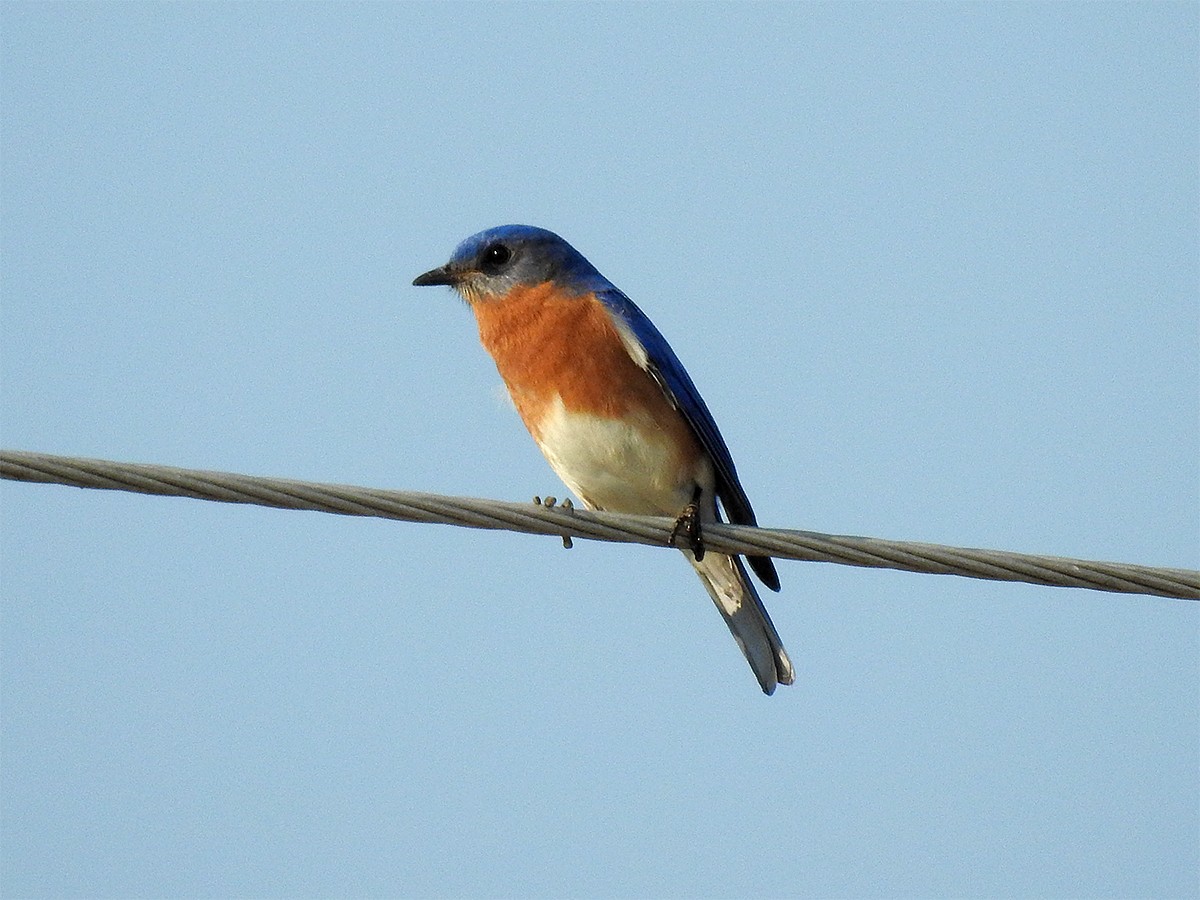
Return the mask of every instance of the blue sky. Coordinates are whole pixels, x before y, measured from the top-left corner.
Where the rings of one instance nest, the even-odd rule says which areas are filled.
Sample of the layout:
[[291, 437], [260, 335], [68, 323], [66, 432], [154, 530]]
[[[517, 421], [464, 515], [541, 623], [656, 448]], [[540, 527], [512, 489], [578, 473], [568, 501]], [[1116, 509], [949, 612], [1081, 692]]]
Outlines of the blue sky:
[[[558, 230], [655, 319], [706, 396], [764, 525], [1175, 566], [1200, 565], [1200, 101], [1196, 4], [810, 5], [2, 4], [0, 14], [0, 442], [10, 448], [515, 500], [563, 491], [508, 405], [467, 310], [449, 291], [409, 287], [470, 232], [518, 221]], [[4, 482], [0, 526], [0, 892], [7, 896], [1182, 897], [1200, 894], [1200, 611], [1194, 603], [782, 562], [783, 592], [766, 600], [797, 668], [797, 684], [765, 699], [688, 565], [651, 548], [557, 540]]]

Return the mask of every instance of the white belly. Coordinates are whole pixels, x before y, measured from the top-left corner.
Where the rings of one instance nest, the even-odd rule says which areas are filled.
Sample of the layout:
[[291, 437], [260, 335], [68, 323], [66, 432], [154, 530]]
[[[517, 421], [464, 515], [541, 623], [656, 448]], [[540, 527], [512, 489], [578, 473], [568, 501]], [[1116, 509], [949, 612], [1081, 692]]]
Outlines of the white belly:
[[539, 446], [551, 466], [567, 486], [589, 507], [617, 512], [676, 516], [692, 500], [693, 486], [698, 483], [711, 497], [713, 477], [708, 460], [693, 461], [682, 459], [665, 432], [645, 415], [619, 420], [569, 413], [557, 398], [540, 422]]

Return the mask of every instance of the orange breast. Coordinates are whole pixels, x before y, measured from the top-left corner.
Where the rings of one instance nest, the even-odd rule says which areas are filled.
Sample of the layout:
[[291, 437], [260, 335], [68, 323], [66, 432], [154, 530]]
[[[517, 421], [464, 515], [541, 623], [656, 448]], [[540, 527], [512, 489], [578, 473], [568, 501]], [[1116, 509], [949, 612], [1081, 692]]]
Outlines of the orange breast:
[[561, 295], [550, 284], [514, 289], [501, 301], [480, 300], [472, 304], [483, 345], [491, 355], [527, 428], [538, 440], [540, 419], [557, 396], [569, 411], [613, 418], [642, 413], [658, 424], [688, 456], [699, 456], [699, 445], [682, 415], [672, 406], [657, 383], [635, 363], [626, 350], [606, 309], [595, 296], [569, 297]]

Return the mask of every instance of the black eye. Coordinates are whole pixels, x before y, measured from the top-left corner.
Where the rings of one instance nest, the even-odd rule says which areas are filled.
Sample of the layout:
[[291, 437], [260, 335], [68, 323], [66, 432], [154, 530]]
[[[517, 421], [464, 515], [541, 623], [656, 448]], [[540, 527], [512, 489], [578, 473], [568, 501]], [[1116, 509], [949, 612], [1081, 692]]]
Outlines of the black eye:
[[512, 257], [512, 251], [503, 244], [495, 243], [483, 248], [481, 266], [484, 272], [491, 274], [497, 274]]

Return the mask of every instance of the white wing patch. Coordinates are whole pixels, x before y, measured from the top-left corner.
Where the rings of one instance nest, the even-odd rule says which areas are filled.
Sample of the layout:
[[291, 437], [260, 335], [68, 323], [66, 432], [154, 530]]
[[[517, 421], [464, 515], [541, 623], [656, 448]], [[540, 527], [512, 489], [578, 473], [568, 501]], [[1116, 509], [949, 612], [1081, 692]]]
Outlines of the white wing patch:
[[649, 370], [649, 360], [647, 352], [630, 327], [619, 315], [610, 313], [610, 317], [624, 347], [637, 366], [644, 370]]
[[637, 366], [648, 373], [666, 396], [672, 407], [679, 409], [679, 403], [668, 387], [657, 368], [652, 366], [645, 348], [631, 328], [619, 315], [612, 314], [611, 318], [618, 335], [624, 347]]

